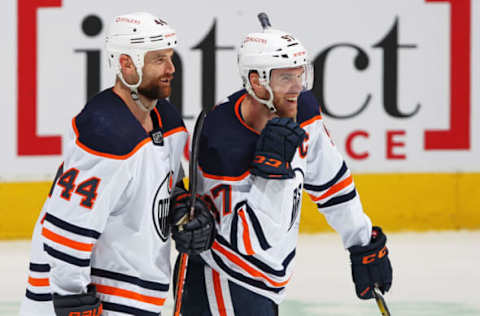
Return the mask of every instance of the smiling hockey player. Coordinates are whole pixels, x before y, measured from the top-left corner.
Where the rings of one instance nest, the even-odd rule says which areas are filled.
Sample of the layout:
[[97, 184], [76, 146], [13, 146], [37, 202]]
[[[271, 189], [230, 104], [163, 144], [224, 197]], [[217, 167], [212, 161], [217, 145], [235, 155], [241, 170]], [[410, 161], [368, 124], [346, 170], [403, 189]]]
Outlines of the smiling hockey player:
[[[106, 90], [93, 97], [74, 119], [64, 147], [64, 158], [34, 230], [27, 291], [19, 314], [36, 316], [115, 315], [159, 315], [168, 293], [170, 276], [170, 237], [169, 216], [171, 192], [175, 183], [181, 179], [180, 159], [188, 136], [180, 115], [166, 99], [170, 94], [170, 86], [175, 70], [172, 60], [173, 50], [177, 43], [176, 32], [164, 21], [147, 13], [133, 13], [115, 17], [110, 26], [106, 41], [108, 60], [117, 77], [114, 87]], [[198, 201], [193, 225], [185, 225], [183, 232], [176, 232], [177, 247], [187, 252], [199, 252], [209, 247], [214, 231], [214, 220], [204, 203]], [[189, 206], [182, 202], [174, 210], [186, 213]]]
[[[242, 40], [238, 53], [238, 66], [245, 89], [234, 93], [210, 112], [205, 120], [200, 146], [199, 166], [200, 190], [215, 205], [217, 216], [217, 236], [211, 249], [195, 257], [191, 257], [186, 278], [182, 312], [183, 316], [278, 315], [278, 304], [284, 299], [287, 286], [293, 272], [300, 217], [302, 190], [306, 190], [330, 224], [341, 236], [344, 247], [351, 251], [352, 272], [357, 294], [360, 298], [371, 298], [375, 283], [382, 292], [389, 290], [392, 280], [392, 271], [385, 244], [386, 238], [379, 227], [372, 227], [371, 222], [363, 210], [349, 170], [325, 129], [318, 103], [310, 90], [313, 82], [313, 73], [306, 50], [292, 34], [269, 28], [262, 32], [249, 34]], [[321, 265], [322, 248], [311, 260], [318, 260]]]

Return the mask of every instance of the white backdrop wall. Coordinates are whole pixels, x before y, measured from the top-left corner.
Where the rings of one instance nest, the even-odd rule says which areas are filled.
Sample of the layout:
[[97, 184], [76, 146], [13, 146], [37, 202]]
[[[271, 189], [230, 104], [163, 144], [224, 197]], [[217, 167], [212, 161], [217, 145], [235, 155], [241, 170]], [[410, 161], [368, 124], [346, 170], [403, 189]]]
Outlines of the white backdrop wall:
[[[419, 0], [348, 0], [279, 2], [274, 0], [237, 2], [223, 1], [140, 1], [7, 0], [0, 3], [0, 28], [4, 30], [0, 55], [2, 61], [0, 115], [0, 181], [34, 181], [51, 179], [61, 159], [61, 140], [72, 117], [80, 111], [87, 99], [88, 92], [95, 91], [94, 78], [99, 78], [98, 89], [105, 89], [113, 84], [114, 74], [106, 68], [103, 46], [108, 23], [113, 16], [135, 11], [148, 11], [166, 20], [177, 30], [179, 45], [176, 51], [180, 60], [174, 100], [180, 102], [187, 127], [192, 128], [193, 120], [203, 103], [218, 102], [241, 87], [236, 65], [236, 50], [243, 34], [261, 29], [255, 15], [262, 11], [269, 13], [273, 26], [295, 34], [308, 49], [315, 64], [315, 93], [323, 105], [325, 121], [338, 147], [355, 173], [480, 172], [480, 0], [431, 1]], [[40, 4], [38, 10], [32, 2]]]

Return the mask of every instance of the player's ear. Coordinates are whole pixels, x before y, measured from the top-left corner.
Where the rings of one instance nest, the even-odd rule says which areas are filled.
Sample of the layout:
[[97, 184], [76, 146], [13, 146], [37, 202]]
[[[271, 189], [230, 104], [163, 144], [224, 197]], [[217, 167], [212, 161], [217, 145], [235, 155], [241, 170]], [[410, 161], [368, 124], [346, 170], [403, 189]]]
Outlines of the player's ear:
[[136, 68], [135, 67], [135, 66], [130, 56], [129, 56], [125, 54], [121, 54], [119, 58], [119, 62], [122, 69], [123, 71], [124, 69], [130, 71]]
[[264, 99], [268, 98], [268, 93], [264, 86], [260, 83], [260, 78], [259, 74], [255, 71], [251, 71], [249, 74], [249, 78], [250, 84], [254, 93], [260, 98]]
[[250, 84], [254, 90], [262, 87], [259, 81], [259, 76], [257, 72], [255, 71], [251, 71], [249, 74], [249, 78]]
[[135, 83], [134, 82], [138, 81], [138, 77], [135, 64], [134, 65], [133, 61], [130, 56], [129, 56], [125, 54], [121, 54], [119, 58], [119, 63], [121, 68], [121, 72], [125, 80], [130, 83], [131, 82]]

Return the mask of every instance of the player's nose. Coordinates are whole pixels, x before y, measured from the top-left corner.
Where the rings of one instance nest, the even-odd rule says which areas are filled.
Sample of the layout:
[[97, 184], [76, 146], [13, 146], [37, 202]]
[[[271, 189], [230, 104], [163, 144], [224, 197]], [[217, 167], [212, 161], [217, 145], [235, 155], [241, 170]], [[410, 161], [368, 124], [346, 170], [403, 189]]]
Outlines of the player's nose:
[[175, 72], [175, 66], [172, 60], [170, 59], [169, 59], [166, 66], [166, 73], [168, 74], [172, 74], [172, 76]]

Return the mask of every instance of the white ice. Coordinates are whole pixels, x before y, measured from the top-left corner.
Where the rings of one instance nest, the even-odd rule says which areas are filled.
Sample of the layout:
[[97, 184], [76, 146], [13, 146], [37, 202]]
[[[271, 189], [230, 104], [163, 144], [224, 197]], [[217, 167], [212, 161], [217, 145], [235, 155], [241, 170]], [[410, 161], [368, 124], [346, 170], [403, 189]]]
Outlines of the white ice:
[[[417, 316], [444, 316], [448, 315], [463, 316], [480, 316], [480, 231], [461, 231], [455, 232], [409, 233], [392, 233], [388, 235], [388, 245], [394, 272], [394, 280], [392, 288], [385, 298], [392, 315]], [[340, 239], [336, 234], [300, 235], [297, 251], [297, 262], [294, 275], [289, 285], [287, 299], [280, 307], [280, 315], [310, 316], [319, 315], [325, 316], [380, 315], [374, 301], [361, 301], [356, 298], [351, 277], [348, 254], [342, 247]], [[30, 243], [27, 241], [0, 242], [0, 315], [5, 316], [17, 315], [20, 302], [25, 292]], [[169, 296], [163, 315], [170, 315], [172, 302]]]

